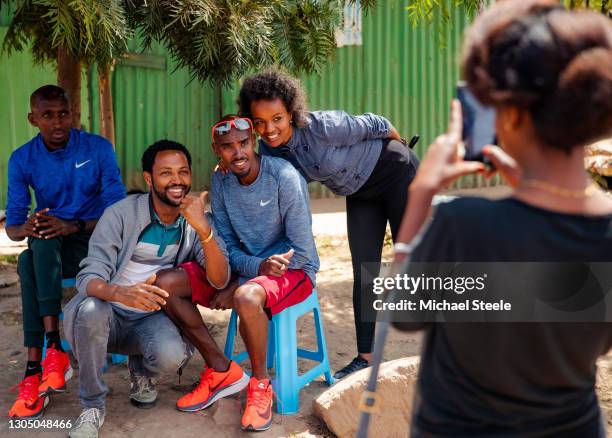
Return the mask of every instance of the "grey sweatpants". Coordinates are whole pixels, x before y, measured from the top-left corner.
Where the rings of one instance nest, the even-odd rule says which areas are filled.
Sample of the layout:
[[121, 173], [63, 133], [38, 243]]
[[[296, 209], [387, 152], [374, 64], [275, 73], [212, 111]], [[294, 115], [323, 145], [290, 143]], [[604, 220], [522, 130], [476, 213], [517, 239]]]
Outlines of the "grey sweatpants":
[[74, 321], [73, 330], [66, 330], [68, 340], [79, 363], [80, 401], [83, 409], [90, 408], [105, 410], [105, 398], [109, 388], [102, 378], [102, 370], [106, 362], [106, 353], [116, 353], [129, 355], [129, 367], [131, 373], [155, 378], [162, 373], [175, 372], [187, 359], [191, 354], [191, 348], [185, 343], [173, 322], [162, 311], [147, 313], [133, 312], [119, 308], [97, 298], [89, 297], [81, 302], [76, 309], [76, 314], [70, 319]]

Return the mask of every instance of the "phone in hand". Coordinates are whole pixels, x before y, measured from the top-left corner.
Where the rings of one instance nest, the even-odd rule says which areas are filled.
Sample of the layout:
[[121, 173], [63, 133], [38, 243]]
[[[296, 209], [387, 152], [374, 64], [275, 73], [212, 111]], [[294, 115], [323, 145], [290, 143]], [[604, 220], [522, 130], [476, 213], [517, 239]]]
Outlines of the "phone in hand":
[[461, 104], [462, 109], [463, 127], [463, 140], [465, 148], [465, 153], [464, 160], [469, 161], [479, 161], [490, 165], [491, 164], [482, 152], [485, 145], [496, 144], [495, 121], [495, 109], [481, 104], [469, 90], [464, 82], [459, 82], [457, 86], [457, 97]]

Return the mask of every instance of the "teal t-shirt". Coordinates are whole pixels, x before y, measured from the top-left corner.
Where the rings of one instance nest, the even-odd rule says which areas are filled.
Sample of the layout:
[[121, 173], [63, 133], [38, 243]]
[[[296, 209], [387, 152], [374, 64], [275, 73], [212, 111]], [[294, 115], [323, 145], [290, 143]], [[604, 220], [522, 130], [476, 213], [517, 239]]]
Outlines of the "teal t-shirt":
[[[144, 282], [159, 270], [174, 267], [185, 224], [185, 219], [181, 214], [172, 225], [166, 225], [162, 223], [156, 213], [152, 212], [153, 219], [150, 225], [145, 228], [139, 237], [137, 245], [133, 254], [125, 269], [115, 283], [124, 286], [128, 286]], [[139, 312], [146, 312], [117, 302], [112, 304], [124, 309]]]

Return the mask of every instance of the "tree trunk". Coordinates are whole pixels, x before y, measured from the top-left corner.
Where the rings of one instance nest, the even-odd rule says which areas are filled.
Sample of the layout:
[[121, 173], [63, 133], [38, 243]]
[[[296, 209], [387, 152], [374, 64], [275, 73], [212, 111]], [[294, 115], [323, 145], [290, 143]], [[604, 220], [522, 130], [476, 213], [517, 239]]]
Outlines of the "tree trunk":
[[57, 84], [66, 91], [70, 99], [73, 118], [72, 126], [80, 130], [81, 124], [81, 64], [79, 59], [58, 47], [57, 56]]
[[96, 115], [94, 109], [94, 98], [93, 94], [94, 90], [93, 75], [94, 66], [88, 66], [86, 70], [86, 90], [88, 114], [88, 132], [95, 132], [95, 125], [94, 118]]
[[486, 1], [484, 0], [478, 0], [478, 14], [481, 14], [486, 8]]
[[217, 116], [219, 120], [224, 115], [223, 104], [223, 91], [221, 83], [219, 83], [215, 82], [213, 86], [215, 87], [215, 92], [217, 100], [218, 109]]
[[111, 144], [115, 145], [115, 136], [114, 117], [112, 101], [111, 84], [111, 75], [110, 66], [98, 70], [99, 79], [98, 88], [99, 95], [100, 125], [100, 134], [111, 142]]

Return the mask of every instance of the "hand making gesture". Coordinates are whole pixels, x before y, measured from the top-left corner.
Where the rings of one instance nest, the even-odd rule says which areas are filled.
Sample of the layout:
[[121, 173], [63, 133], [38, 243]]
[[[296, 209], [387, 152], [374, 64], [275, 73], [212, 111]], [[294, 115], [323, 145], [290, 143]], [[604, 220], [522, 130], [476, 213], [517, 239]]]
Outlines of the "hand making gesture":
[[75, 221], [67, 221], [59, 218], [53, 215], [49, 214], [49, 208], [46, 208], [35, 213], [34, 224], [39, 237], [45, 239], [50, 239], [61, 236], [65, 236], [76, 233], [80, 230]]
[[187, 195], [182, 199], [180, 207], [181, 213], [190, 226], [196, 230], [199, 235], [207, 235], [211, 232], [211, 227], [206, 217], [205, 212], [206, 197], [208, 196], [208, 192], [204, 190], [199, 196], [191, 195]]
[[269, 275], [278, 277], [282, 277], [287, 271], [289, 266], [291, 257], [294, 255], [294, 251], [295, 250], [291, 249], [283, 254], [275, 254], [270, 256], [261, 263], [258, 271], [260, 275]]

